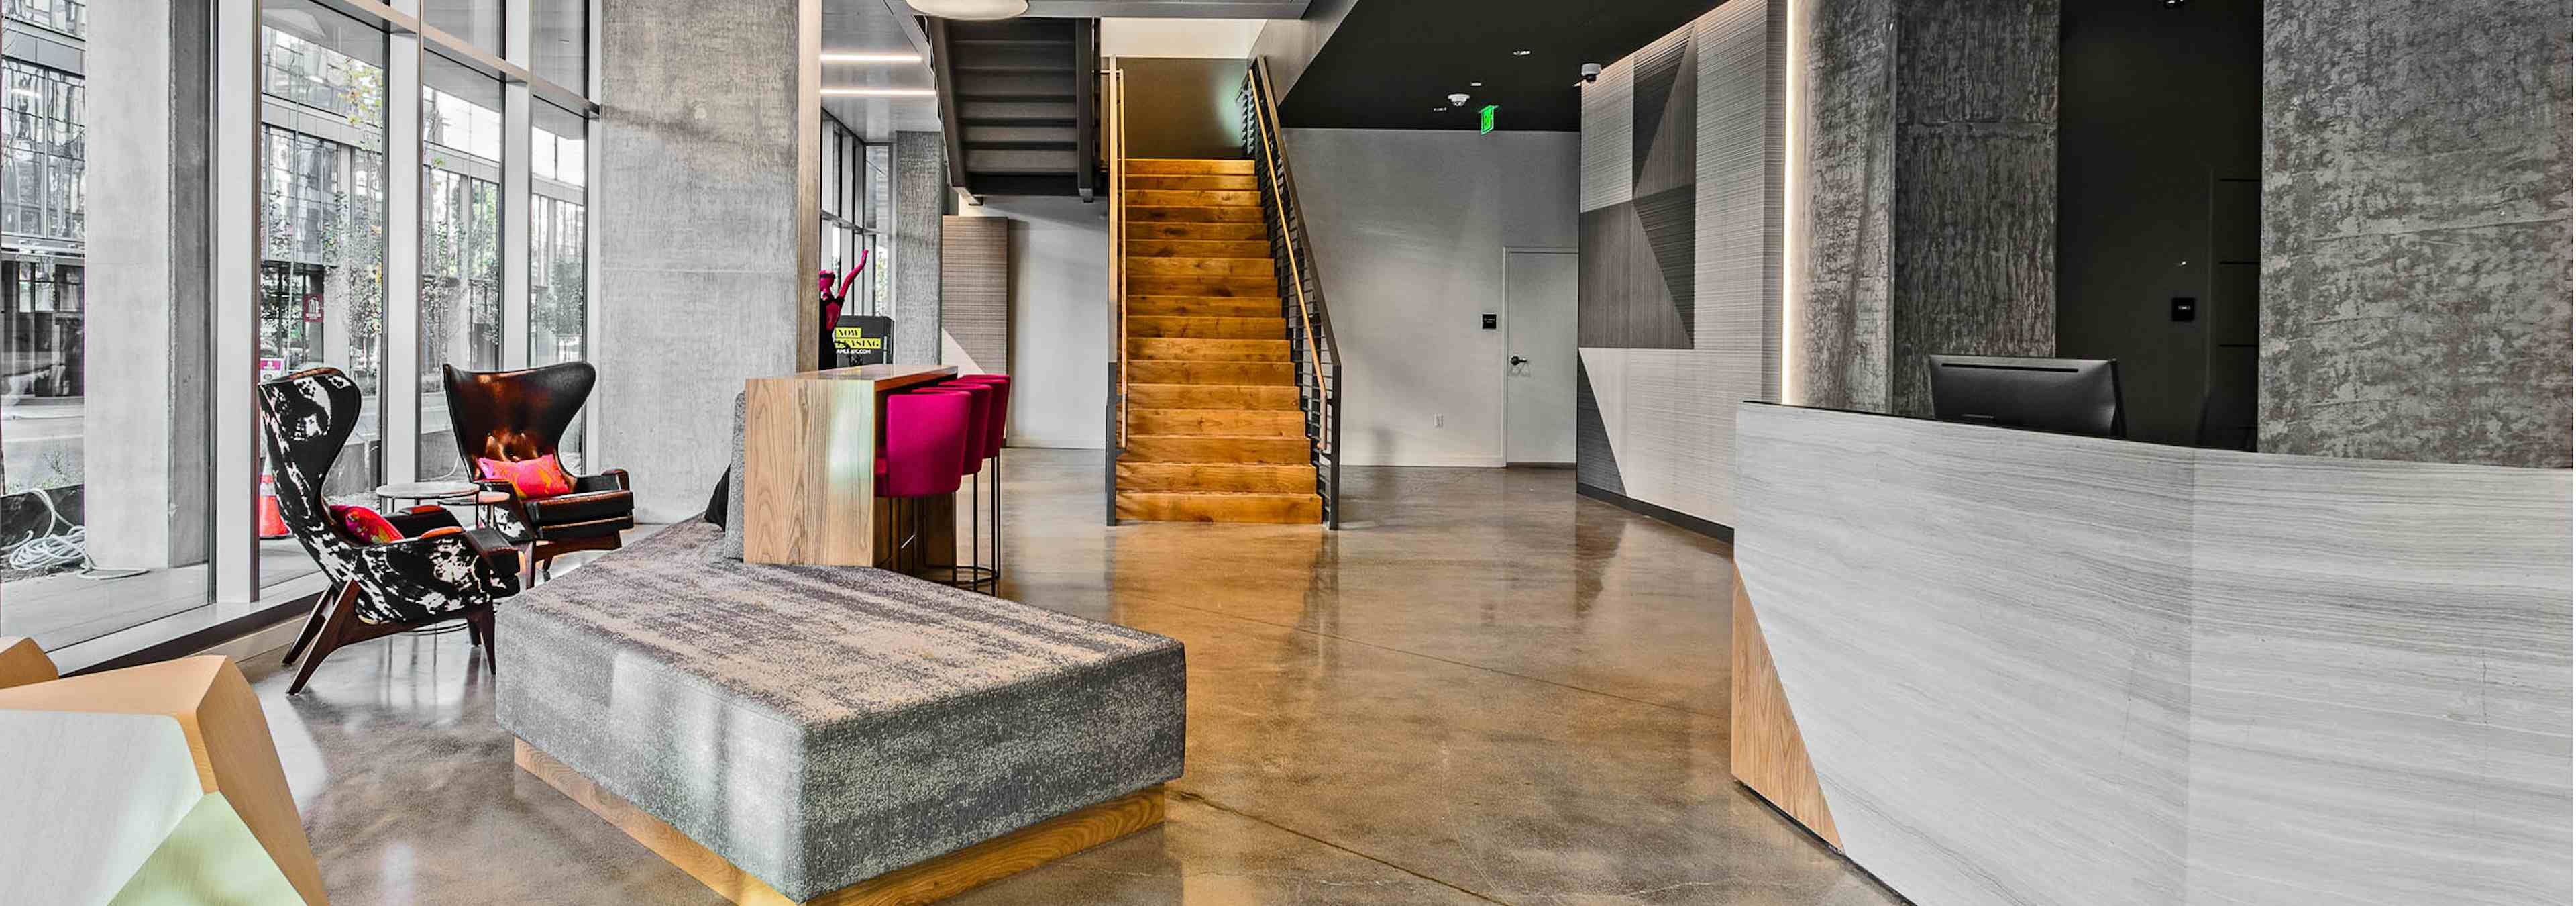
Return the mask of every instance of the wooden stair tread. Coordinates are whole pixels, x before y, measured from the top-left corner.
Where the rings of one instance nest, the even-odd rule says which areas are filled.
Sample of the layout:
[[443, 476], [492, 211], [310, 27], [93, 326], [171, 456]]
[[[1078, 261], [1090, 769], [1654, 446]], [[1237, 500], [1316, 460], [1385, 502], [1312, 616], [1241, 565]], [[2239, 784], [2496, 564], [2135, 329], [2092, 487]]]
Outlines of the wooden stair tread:
[[1254, 161], [1247, 159], [1174, 159], [1129, 157], [1124, 160], [1124, 170], [1131, 175], [1251, 175], [1255, 173]]
[[1321, 519], [1322, 505], [1291, 344], [1255, 165], [1250, 160], [1129, 160], [1125, 201], [1126, 227], [1118, 250], [1126, 267], [1125, 334], [1118, 339], [1126, 353], [1126, 447], [1115, 464], [1114, 513], [1120, 520], [1313, 524]]
[[1116, 495], [1115, 509], [1119, 518], [1142, 521], [1292, 524], [1313, 524], [1321, 521], [1322, 501], [1315, 493], [1122, 491]]

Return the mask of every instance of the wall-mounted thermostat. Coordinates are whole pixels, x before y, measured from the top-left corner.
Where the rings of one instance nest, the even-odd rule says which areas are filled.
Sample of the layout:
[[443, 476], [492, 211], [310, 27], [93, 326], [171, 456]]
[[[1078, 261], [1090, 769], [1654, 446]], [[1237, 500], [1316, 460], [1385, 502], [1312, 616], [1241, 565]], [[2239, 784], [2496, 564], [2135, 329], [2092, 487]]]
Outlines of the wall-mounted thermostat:
[[1497, 329], [1498, 323], [1498, 313], [1481, 313], [1481, 329], [1490, 330]]

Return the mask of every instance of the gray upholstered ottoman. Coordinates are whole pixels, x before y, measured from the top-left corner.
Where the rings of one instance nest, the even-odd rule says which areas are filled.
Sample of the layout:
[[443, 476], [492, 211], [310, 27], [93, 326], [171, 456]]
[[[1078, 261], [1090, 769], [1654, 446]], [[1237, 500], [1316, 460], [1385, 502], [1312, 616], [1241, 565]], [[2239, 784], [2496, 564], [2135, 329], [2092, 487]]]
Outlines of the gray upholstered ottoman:
[[1052, 819], [1155, 788], [1183, 771], [1184, 651], [1176, 640], [870, 569], [753, 565], [719, 555], [721, 529], [689, 521], [513, 598], [497, 613], [498, 722], [534, 749], [797, 902]]

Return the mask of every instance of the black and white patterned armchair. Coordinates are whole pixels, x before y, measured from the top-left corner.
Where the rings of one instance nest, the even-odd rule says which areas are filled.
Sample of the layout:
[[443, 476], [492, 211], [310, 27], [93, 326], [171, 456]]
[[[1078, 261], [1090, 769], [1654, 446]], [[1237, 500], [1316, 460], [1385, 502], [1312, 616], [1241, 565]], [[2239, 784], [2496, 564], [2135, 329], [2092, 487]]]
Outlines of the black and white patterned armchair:
[[517, 552], [498, 532], [488, 529], [466, 530], [443, 509], [385, 516], [402, 538], [377, 541], [351, 535], [323, 497], [323, 482], [357, 423], [362, 397], [355, 383], [335, 367], [307, 369], [259, 385], [266, 451], [274, 477], [280, 512], [292, 532], [334, 585], [319, 603], [285, 660], [290, 665], [309, 644], [314, 650], [288, 692], [300, 692], [317, 665], [337, 647], [391, 634], [461, 619], [485, 651], [487, 667], [496, 667], [491, 636], [493, 600], [518, 592]]

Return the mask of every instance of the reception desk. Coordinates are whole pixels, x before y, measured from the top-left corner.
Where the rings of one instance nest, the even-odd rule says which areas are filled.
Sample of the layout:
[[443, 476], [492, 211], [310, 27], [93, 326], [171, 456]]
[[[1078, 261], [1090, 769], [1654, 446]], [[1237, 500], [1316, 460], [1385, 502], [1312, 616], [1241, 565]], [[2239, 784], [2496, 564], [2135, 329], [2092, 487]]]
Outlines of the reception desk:
[[1738, 778], [1917, 904], [2565, 904], [2570, 894], [2570, 472], [2335, 459], [2208, 450], [1751, 403], [1739, 410], [1734, 761]]
[[[955, 376], [955, 366], [875, 365], [748, 380], [744, 399], [743, 500], [743, 558], [753, 563], [840, 566], [876, 566], [908, 571], [921, 565], [895, 562], [896, 530], [889, 501], [876, 497], [874, 485], [879, 405], [886, 393]], [[954, 508], [952, 495], [922, 500], [922, 540], [911, 551], [939, 551], [944, 558], [953, 545]]]

